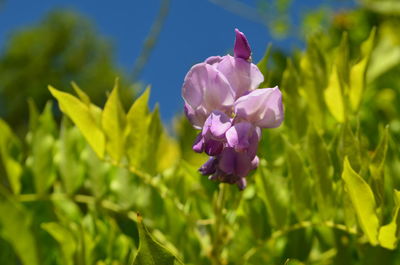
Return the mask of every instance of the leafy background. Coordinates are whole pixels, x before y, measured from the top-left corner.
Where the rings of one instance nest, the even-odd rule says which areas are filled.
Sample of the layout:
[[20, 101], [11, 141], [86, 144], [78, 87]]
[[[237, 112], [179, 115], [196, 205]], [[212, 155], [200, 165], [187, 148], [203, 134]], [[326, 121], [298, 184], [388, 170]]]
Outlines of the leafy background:
[[[148, 104], [151, 88], [131, 80], [114, 65], [107, 44], [100, 39], [77, 15], [70, 13], [52, 13], [40, 25], [15, 34], [0, 57], [0, 95], [7, 111], [0, 123], [0, 264], [320, 264], [399, 264], [400, 186], [400, 101], [400, 57], [399, 20], [400, 8], [397, 1], [364, 1], [353, 9], [336, 13], [327, 21], [326, 10], [319, 10], [304, 17], [306, 48], [285, 54], [276, 48], [268, 48], [258, 65], [266, 78], [263, 87], [279, 86], [284, 94], [285, 120], [281, 128], [264, 131], [259, 151], [260, 167], [248, 178], [249, 186], [241, 193], [236, 187], [212, 182], [198, 173], [197, 169], [206, 158], [190, 150], [196, 133], [184, 117], [178, 115], [171, 126], [162, 122], [158, 106], [150, 109]], [[265, 25], [281, 34], [290, 34], [291, 23], [277, 19], [276, 23]], [[290, 2], [278, 1], [274, 4], [284, 15], [290, 7]], [[29, 44], [39, 40], [36, 53], [31, 53]], [[80, 34], [91, 37], [81, 39]]]

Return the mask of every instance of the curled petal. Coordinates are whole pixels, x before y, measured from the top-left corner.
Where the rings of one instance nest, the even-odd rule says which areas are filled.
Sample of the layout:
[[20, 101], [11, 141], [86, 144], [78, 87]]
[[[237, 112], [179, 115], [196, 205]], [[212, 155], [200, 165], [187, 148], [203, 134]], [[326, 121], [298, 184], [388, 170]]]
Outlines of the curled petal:
[[251, 49], [249, 44], [245, 35], [237, 29], [235, 29], [236, 37], [234, 45], [234, 53], [235, 57], [244, 59], [245, 60], [249, 60], [251, 56]]
[[205, 63], [212, 65], [217, 64], [222, 60], [222, 57], [218, 56], [210, 56], [212, 57], [208, 57], [205, 61]]
[[276, 128], [282, 123], [284, 116], [282, 101], [282, 95], [278, 87], [268, 88], [258, 89], [253, 91], [246, 95], [239, 98], [235, 103], [235, 112], [237, 117], [248, 121], [253, 123], [257, 126], [264, 128]]
[[190, 122], [193, 126], [193, 127], [197, 129], [201, 129], [206, 119], [206, 110], [205, 112], [204, 108], [200, 107], [196, 110], [192, 110], [194, 109], [189, 105], [186, 102], [184, 106], [184, 111], [186, 116]]
[[231, 86], [235, 93], [235, 98], [238, 98], [244, 94], [248, 92], [257, 88], [264, 80], [264, 78], [257, 66], [244, 60], [241, 58], [236, 58], [229, 55], [225, 55], [216, 67], [226, 78]]
[[225, 133], [231, 126], [231, 119], [224, 113], [220, 111], [213, 111], [209, 116], [205, 122], [203, 127], [202, 134], [204, 137], [208, 134], [215, 138], [220, 138], [224, 137]]

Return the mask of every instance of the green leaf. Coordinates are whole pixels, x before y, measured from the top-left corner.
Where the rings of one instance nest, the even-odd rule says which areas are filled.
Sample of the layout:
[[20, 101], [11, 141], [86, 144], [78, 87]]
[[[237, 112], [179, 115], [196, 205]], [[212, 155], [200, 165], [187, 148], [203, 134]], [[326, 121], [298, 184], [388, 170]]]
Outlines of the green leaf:
[[127, 115], [127, 125], [125, 134], [126, 136], [126, 154], [127, 154], [130, 166], [138, 169], [142, 168], [143, 155], [147, 147], [146, 143], [146, 139], [148, 131], [149, 123], [148, 113], [149, 113], [148, 107], [148, 103], [150, 91], [149, 86], [142, 95], [138, 98], [136, 100], [130, 109]]
[[291, 183], [293, 198], [292, 196], [295, 211], [297, 216], [299, 220], [303, 220], [307, 219], [310, 215], [310, 209], [312, 209], [312, 203], [310, 195], [312, 193], [311, 188], [310, 182], [310, 178], [308, 174], [305, 169], [305, 166], [299, 153], [294, 147], [287, 142], [286, 145], [286, 153], [289, 176]]
[[342, 175], [342, 179], [344, 180], [346, 188], [346, 192], [349, 194], [352, 204], [357, 216], [361, 228], [367, 237], [371, 245], [378, 245], [378, 237], [379, 221], [376, 212], [376, 205], [374, 195], [371, 189], [364, 179], [355, 172], [352, 168], [347, 157], [346, 157], [344, 161], [344, 167]]
[[323, 218], [325, 219], [331, 219], [334, 214], [334, 208], [333, 206], [334, 198], [332, 180], [333, 169], [332, 164], [327, 147], [325, 144], [323, 139], [316, 130], [314, 126], [310, 126], [307, 135], [307, 152], [312, 172], [312, 178], [315, 184], [314, 185], [316, 196], [316, 202]]
[[338, 122], [343, 123], [345, 120], [345, 106], [343, 98], [343, 91], [341, 85], [341, 80], [340, 82], [337, 66], [338, 65], [334, 64], [330, 73], [328, 85], [324, 92], [324, 96], [325, 102], [329, 110], [333, 116]]
[[74, 257], [75, 252], [77, 247], [76, 244], [73, 234], [65, 227], [58, 223], [52, 222], [50, 223], [43, 223], [41, 226], [44, 230], [48, 232], [59, 244], [62, 250], [63, 255], [64, 259], [64, 264], [72, 265], [75, 264]]
[[388, 224], [381, 227], [379, 231], [379, 241], [381, 246], [392, 250], [396, 249], [400, 232], [400, 217], [399, 213], [400, 209], [400, 191], [396, 190], [394, 190], [394, 194], [395, 206], [393, 213], [392, 221]]
[[106, 149], [111, 158], [117, 163], [119, 162], [123, 155], [125, 150], [124, 141], [125, 138], [124, 135], [126, 123], [126, 116], [122, 105], [120, 101], [119, 96], [118, 80], [116, 80], [115, 86], [106, 103], [102, 115], [102, 125], [106, 138]]
[[377, 204], [380, 205], [384, 203], [384, 199], [383, 199], [385, 191], [384, 188], [384, 169], [386, 157], [388, 146], [389, 131], [389, 127], [387, 126], [384, 131], [384, 133], [381, 139], [379, 144], [373, 154], [369, 165], [369, 169], [372, 177], [372, 188], [377, 199]]
[[21, 145], [17, 137], [13, 133], [7, 123], [0, 118], [0, 157], [4, 167], [6, 173], [8, 177], [8, 181], [14, 193], [16, 194], [20, 193], [21, 187], [20, 179], [22, 174], [23, 169], [19, 161], [18, 157], [20, 153]]
[[105, 137], [98, 123], [96, 115], [89, 107], [77, 98], [67, 93], [59, 91], [49, 85], [49, 89], [53, 96], [58, 100], [60, 107], [61, 111], [63, 112], [74, 122], [95, 152], [101, 159], [104, 157], [105, 145]]
[[37, 244], [31, 228], [32, 218], [28, 211], [15, 201], [11, 199], [10, 194], [1, 187], [0, 185], [0, 236], [10, 243], [24, 265], [38, 265]]
[[157, 158], [157, 151], [159, 146], [159, 142], [162, 131], [162, 126], [160, 118], [158, 105], [156, 105], [155, 109], [151, 115], [149, 125], [147, 136], [146, 147], [147, 147], [146, 154], [144, 161], [144, 167], [148, 172], [152, 174], [156, 173], [157, 167], [153, 166], [158, 163]]
[[35, 189], [39, 194], [45, 193], [53, 183], [56, 177], [56, 171], [54, 163], [54, 159], [56, 152], [56, 135], [57, 127], [52, 114], [52, 106], [51, 101], [47, 103], [43, 112], [38, 118], [36, 125], [30, 132], [30, 137], [29, 141], [31, 150], [27, 160], [27, 165], [32, 171], [34, 179]]
[[63, 117], [61, 124], [60, 138], [59, 140], [58, 165], [61, 179], [66, 192], [69, 194], [73, 194], [82, 184], [84, 180], [85, 175], [85, 171], [87, 170], [85, 163], [83, 163], [84, 159], [81, 157], [84, 151], [87, 146], [83, 137], [81, 133], [77, 127], [71, 125], [70, 121], [67, 117]]
[[143, 224], [142, 218], [139, 214], [137, 220], [139, 235], [139, 247], [138, 252], [132, 265], [173, 265], [177, 263], [182, 265], [182, 262], [177, 259], [172, 253], [160, 244], [156, 242]]
[[360, 141], [353, 132], [351, 127], [349, 123], [344, 123], [346, 124], [342, 124], [339, 138], [336, 151], [341, 162], [347, 156], [353, 168], [358, 172], [361, 168], [361, 160]]
[[267, 211], [270, 218], [270, 222], [272, 226], [276, 228], [280, 228], [284, 227], [287, 223], [288, 219], [288, 212], [289, 212], [287, 196], [286, 183], [283, 178], [278, 178], [278, 176], [270, 173], [267, 169], [265, 160], [261, 160], [260, 165], [258, 170], [259, 174], [255, 177], [256, 185], [259, 191], [259, 195], [264, 201], [267, 207]]
[[370, 57], [374, 44], [375, 35], [376, 31], [376, 28], [373, 28], [367, 40], [362, 43], [361, 48], [361, 57], [360, 61], [353, 66], [350, 71], [350, 77], [349, 96], [352, 109], [355, 111], [359, 108], [363, 94], [366, 84], [365, 80], [366, 78], [367, 67]]

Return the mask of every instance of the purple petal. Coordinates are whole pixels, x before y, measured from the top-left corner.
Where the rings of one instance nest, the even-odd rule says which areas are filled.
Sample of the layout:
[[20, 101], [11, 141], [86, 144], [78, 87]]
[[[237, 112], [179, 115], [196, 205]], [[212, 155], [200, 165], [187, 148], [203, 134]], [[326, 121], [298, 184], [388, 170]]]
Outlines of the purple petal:
[[207, 75], [207, 71], [204, 63], [200, 63], [193, 66], [186, 75], [182, 89], [182, 95], [186, 103], [192, 107], [192, 109], [196, 109], [203, 101], [203, 88], [206, 81]]
[[232, 147], [237, 151], [242, 152], [246, 152], [250, 159], [253, 159], [257, 152], [259, 140], [260, 140], [261, 132], [260, 128], [254, 126], [248, 122], [240, 122], [231, 127], [226, 133], [226, 137], [228, 146]]
[[193, 145], [192, 148], [195, 152], [202, 153], [204, 150], [204, 140], [200, 132], [197, 136]]
[[202, 175], [210, 175], [215, 173], [216, 172], [216, 168], [217, 160], [215, 157], [211, 157], [207, 162], [203, 164], [199, 170]]
[[257, 88], [264, 80], [264, 78], [257, 66], [244, 60], [240, 58], [235, 58], [229, 55], [225, 55], [216, 67], [226, 78], [231, 86], [235, 93], [235, 98], [238, 98], [244, 94], [248, 92]]
[[225, 133], [231, 126], [231, 119], [224, 113], [220, 111], [213, 111], [209, 116], [205, 122], [203, 127], [202, 134], [204, 136], [207, 134], [211, 134], [212, 136], [216, 138], [220, 138], [224, 137]]
[[239, 98], [235, 103], [235, 112], [237, 117], [248, 121], [253, 123], [258, 126], [262, 128], [276, 128], [282, 123], [284, 116], [282, 101], [282, 96], [280, 91], [278, 87], [270, 88], [258, 89], [253, 91], [246, 95]]
[[236, 37], [234, 45], [234, 53], [235, 57], [245, 59], [243, 60], [247, 60], [250, 58], [251, 54], [251, 49], [247, 40], [246, 36], [241, 32], [237, 29], [235, 29]]
[[221, 73], [212, 66], [205, 63], [194, 65], [186, 76], [182, 89], [182, 94], [185, 102], [195, 109], [201, 105], [209, 110], [220, 109], [225, 106], [231, 106], [234, 102], [234, 94], [228, 82], [222, 73]]
[[252, 161], [251, 160], [252, 170], [253, 170], [257, 168], [259, 164], [259, 157], [257, 156], [256, 155]]
[[247, 122], [240, 122], [231, 127], [226, 133], [226, 137], [228, 145], [236, 149], [240, 149], [240, 150], [248, 148], [250, 143], [249, 142], [249, 138], [250, 138], [252, 134], [254, 129], [252, 124]]
[[205, 153], [211, 156], [215, 156], [220, 154], [223, 149], [223, 142], [219, 140], [215, 140], [210, 138], [211, 139], [208, 139], [204, 140], [204, 149]]
[[233, 148], [227, 147], [222, 151], [222, 152], [219, 158], [219, 162], [218, 166], [222, 171], [228, 175], [232, 175], [241, 177], [245, 177], [249, 172], [252, 169], [251, 160], [247, 155], [246, 153], [238, 152], [236, 152]]
[[203, 108], [198, 108], [195, 112], [191, 106], [186, 103], [185, 103], [184, 107], [184, 111], [186, 116], [191, 124], [192, 124], [194, 128], [199, 129], [201, 129], [203, 125], [206, 118], [206, 116], [205, 112]]

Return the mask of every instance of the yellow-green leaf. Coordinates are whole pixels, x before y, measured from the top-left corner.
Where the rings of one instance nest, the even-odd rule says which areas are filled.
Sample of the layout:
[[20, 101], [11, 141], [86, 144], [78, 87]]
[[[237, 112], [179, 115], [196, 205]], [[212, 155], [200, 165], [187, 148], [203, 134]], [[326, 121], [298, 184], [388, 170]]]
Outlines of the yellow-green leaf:
[[360, 61], [353, 66], [350, 71], [350, 77], [349, 96], [352, 109], [355, 111], [357, 110], [360, 104], [365, 87], [365, 83], [367, 67], [370, 57], [372, 50], [375, 37], [375, 31], [376, 33], [375, 27], [371, 32], [367, 40], [362, 43], [361, 48], [361, 57]]
[[381, 246], [392, 250], [396, 249], [398, 240], [399, 233], [400, 219], [399, 213], [400, 207], [400, 191], [396, 190], [394, 190], [395, 210], [394, 208], [393, 214], [392, 221], [388, 224], [381, 227], [379, 231], [379, 241]]
[[142, 167], [143, 154], [146, 150], [146, 142], [148, 130], [149, 122], [149, 117], [148, 102], [150, 91], [149, 86], [145, 91], [134, 103], [130, 109], [127, 115], [127, 123], [125, 135], [126, 135], [126, 152], [130, 165], [138, 169]]
[[123, 155], [125, 147], [124, 146], [124, 134], [126, 123], [126, 116], [122, 105], [120, 101], [119, 96], [118, 81], [116, 81], [114, 88], [107, 101], [104, 108], [102, 116], [102, 125], [106, 138], [106, 149], [108, 153], [113, 160], [118, 163]]
[[32, 230], [32, 216], [29, 211], [16, 201], [12, 199], [11, 195], [0, 186], [0, 236], [1, 237], [10, 243], [21, 262], [17, 264], [30, 265], [35, 265], [39, 264], [37, 249], [38, 245]]
[[354, 171], [351, 166], [349, 162], [347, 156], [344, 161], [344, 167], [342, 175], [344, 181], [346, 186], [346, 190], [350, 197], [353, 207], [355, 210], [361, 228], [367, 237], [370, 243], [374, 246], [378, 244], [378, 237], [379, 221], [376, 212], [376, 205], [374, 196], [372, 191], [370, 187], [365, 180]]
[[22, 172], [22, 167], [18, 160], [16, 153], [18, 153], [20, 148], [20, 143], [19, 141], [5, 121], [0, 118], [0, 157], [7, 175], [10, 186], [14, 193], [17, 194], [21, 191], [21, 185], [20, 180]]
[[59, 244], [62, 250], [62, 252], [64, 259], [64, 264], [73, 265], [74, 263], [74, 255], [77, 247], [77, 243], [75, 242], [74, 235], [65, 227], [58, 223], [54, 222], [49, 222], [51, 223], [42, 223], [41, 227], [49, 233]]
[[327, 106], [329, 110], [333, 116], [338, 122], [343, 123], [345, 120], [345, 107], [342, 90], [341, 84], [338, 73], [336, 64], [334, 64], [331, 72], [329, 76], [329, 80], [328, 85], [324, 92], [324, 98]]
[[139, 214], [137, 220], [138, 221], [139, 239], [139, 249], [134, 261], [132, 265], [173, 265], [177, 263], [182, 264], [172, 253], [160, 244], [156, 242], [143, 224], [142, 218]]
[[105, 144], [105, 137], [98, 123], [96, 115], [88, 106], [77, 98], [67, 93], [59, 91], [49, 85], [49, 89], [53, 96], [58, 100], [61, 111], [67, 115], [75, 124], [79, 128], [83, 135], [95, 152], [100, 158], [104, 158]]

